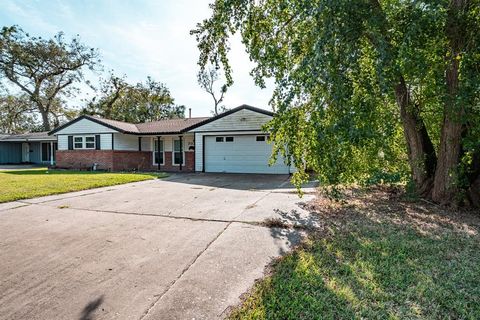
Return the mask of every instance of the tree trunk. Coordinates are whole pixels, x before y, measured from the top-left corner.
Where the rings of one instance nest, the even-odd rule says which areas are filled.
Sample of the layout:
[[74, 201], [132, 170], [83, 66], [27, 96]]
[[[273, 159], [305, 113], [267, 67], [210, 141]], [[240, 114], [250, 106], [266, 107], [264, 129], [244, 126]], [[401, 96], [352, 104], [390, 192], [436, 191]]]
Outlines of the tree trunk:
[[402, 76], [395, 89], [396, 101], [400, 108], [400, 112], [406, 141], [409, 161], [412, 171], [413, 179], [417, 189], [418, 194], [424, 197], [430, 197], [433, 184], [433, 180], [436, 164], [436, 157], [434, 147], [431, 141], [424, 123], [419, 114], [418, 107], [414, 105], [410, 102], [410, 97], [408, 89]]
[[435, 175], [432, 199], [436, 202], [443, 204], [450, 204], [455, 202], [459, 191], [458, 178], [458, 167], [460, 162], [462, 139], [462, 132], [463, 128], [462, 119], [464, 111], [462, 106], [457, 103], [459, 80], [460, 55], [463, 47], [463, 42], [464, 31], [461, 26], [461, 13], [468, 1], [464, 0], [452, 0], [450, 6], [449, 16], [446, 29], [447, 37], [449, 40], [449, 65], [446, 71], [446, 84], [447, 96], [445, 101], [443, 123], [438, 154], [438, 161]]
[[48, 112], [44, 111], [40, 106], [38, 109], [41, 114], [43, 127], [43, 130], [48, 131], [52, 130], [51, 129], [50, 123], [48, 115]]

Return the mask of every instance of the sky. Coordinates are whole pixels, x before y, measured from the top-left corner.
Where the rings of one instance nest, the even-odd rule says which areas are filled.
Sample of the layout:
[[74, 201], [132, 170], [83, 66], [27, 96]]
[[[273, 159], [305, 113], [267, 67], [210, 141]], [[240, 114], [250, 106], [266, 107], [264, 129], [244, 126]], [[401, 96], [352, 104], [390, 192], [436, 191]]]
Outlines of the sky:
[[[188, 33], [197, 23], [210, 16], [211, 10], [208, 5], [212, 1], [204, 0], [106, 0], [74, 1], [60, 0], [28, 1], [0, 0], [0, 26], [18, 25], [32, 36], [52, 37], [60, 31], [64, 32], [66, 37], [70, 38], [78, 34], [85, 45], [98, 49], [105, 70], [113, 69], [116, 75], [126, 75], [128, 82], [133, 83], [146, 80], [147, 76], [163, 83], [169, 88], [177, 104], [192, 108], [192, 116], [210, 116], [213, 109], [213, 98], [197, 84], [198, 60], [199, 53], [195, 38]], [[231, 51], [229, 56], [233, 69], [234, 84], [225, 95], [224, 104], [229, 109], [243, 104], [247, 104], [270, 110], [268, 103], [273, 89], [271, 85], [264, 89], [257, 88], [249, 73], [253, 66], [238, 36], [234, 36], [231, 43]], [[80, 95], [67, 102], [72, 106], [79, 106], [81, 98], [88, 98], [92, 93], [83, 86]]]

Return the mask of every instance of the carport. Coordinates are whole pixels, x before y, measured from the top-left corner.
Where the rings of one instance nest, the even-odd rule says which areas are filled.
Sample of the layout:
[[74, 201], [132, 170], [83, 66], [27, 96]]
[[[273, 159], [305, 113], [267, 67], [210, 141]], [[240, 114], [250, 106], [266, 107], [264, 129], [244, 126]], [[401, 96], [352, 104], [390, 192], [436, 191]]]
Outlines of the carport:
[[0, 164], [21, 164], [25, 163], [30, 164], [43, 164], [54, 165], [55, 161], [55, 152], [57, 149], [57, 141], [55, 136], [49, 136], [47, 132], [40, 132], [36, 133], [29, 133], [14, 135], [0, 135]]

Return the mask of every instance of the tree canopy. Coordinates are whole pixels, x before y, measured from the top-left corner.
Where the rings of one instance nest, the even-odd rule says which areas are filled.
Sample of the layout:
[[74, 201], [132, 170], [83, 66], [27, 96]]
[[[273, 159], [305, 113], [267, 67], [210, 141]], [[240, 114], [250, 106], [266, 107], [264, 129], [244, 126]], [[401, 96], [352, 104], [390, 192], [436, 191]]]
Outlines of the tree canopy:
[[59, 33], [51, 39], [46, 39], [31, 36], [15, 25], [11, 27], [3, 27], [0, 33], [0, 80], [7, 81], [9, 85], [17, 87], [23, 94], [27, 95], [41, 117], [44, 130], [49, 131], [52, 127], [52, 123], [58, 126], [58, 120], [64, 112], [61, 98], [71, 96], [75, 90], [74, 84], [84, 80], [83, 75], [83, 69], [88, 68], [92, 69], [99, 63], [97, 51], [82, 44], [77, 36], [69, 42], [65, 41], [63, 33]]
[[149, 77], [145, 82], [139, 82], [133, 85], [128, 83], [124, 77], [120, 77], [110, 74], [108, 78], [102, 80], [95, 96], [81, 112], [85, 114], [98, 115], [105, 118], [122, 121], [136, 123], [161, 120], [161, 119], [180, 118], [184, 118], [185, 106], [174, 105], [174, 100], [166, 86], [162, 83], [156, 81]]
[[275, 144], [275, 151], [286, 155], [299, 169], [293, 179], [299, 184], [307, 178], [306, 169], [314, 169], [324, 183], [368, 182], [380, 178], [390, 178], [406, 172], [410, 175], [418, 193], [439, 203], [468, 203], [480, 206], [480, 4], [480, 0], [435, 0], [427, 1], [359, 0], [271, 1], [215, 0], [211, 17], [198, 24], [192, 32], [196, 37], [200, 51], [199, 63], [202, 68], [210, 64], [224, 69], [229, 86], [233, 83], [232, 71], [228, 61], [229, 39], [235, 33], [240, 33], [250, 58], [257, 65], [251, 72], [257, 84], [264, 87], [266, 78], [275, 79], [275, 88], [271, 103], [277, 114], [267, 127]]

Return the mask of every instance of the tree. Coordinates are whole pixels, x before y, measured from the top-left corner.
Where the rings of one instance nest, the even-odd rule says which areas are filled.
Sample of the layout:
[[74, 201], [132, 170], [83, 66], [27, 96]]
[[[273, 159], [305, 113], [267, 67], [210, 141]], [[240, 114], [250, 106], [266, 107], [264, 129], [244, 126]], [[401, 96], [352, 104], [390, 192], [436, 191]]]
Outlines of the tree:
[[74, 89], [72, 85], [84, 79], [82, 71], [85, 67], [92, 69], [98, 62], [98, 53], [93, 48], [89, 48], [82, 44], [77, 36], [69, 43], [65, 42], [63, 33], [59, 33], [52, 39], [44, 39], [30, 36], [17, 26], [2, 28], [0, 35], [0, 78], [8, 79], [9, 83], [19, 88], [23, 93], [27, 94], [41, 116], [44, 130], [48, 131], [52, 128], [51, 121], [59, 117], [61, 96], [67, 96], [73, 94]]
[[0, 95], [0, 133], [13, 134], [23, 133], [27, 131], [30, 131], [35, 128], [36, 119], [32, 112], [35, 108], [27, 96], [25, 95], [16, 96], [12, 95]]
[[[233, 83], [228, 57], [229, 37], [236, 32], [240, 32], [250, 58], [256, 65], [252, 73], [258, 85], [263, 86], [266, 78], [274, 78], [276, 86], [271, 102], [278, 114], [268, 127], [276, 144], [275, 152], [291, 155], [299, 171], [294, 177], [297, 184], [305, 179], [305, 161], [327, 183], [364, 182], [379, 174], [390, 174], [401, 170], [403, 161], [408, 160], [410, 174], [419, 194], [440, 203], [451, 204], [464, 201], [480, 207], [480, 55], [480, 2], [475, 0], [403, 1], [376, 0], [264, 1], [217, 0], [212, 6], [212, 16], [201, 23], [191, 32], [196, 36], [201, 54], [199, 60], [201, 66], [212, 64], [225, 70], [228, 86]], [[399, 133], [405, 137], [402, 143]]]
[[214, 108], [213, 113], [215, 117], [220, 113], [227, 111], [227, 109], [225, 106], [221, 105], [223, 101], [225, 93], [227, 92], [228, 87], [226, 84], [222, 85], [219, 91], [220, 96], [218, 96], [214, 87], [216, 81], [218, 81], [219, 77], [217, 70], [215, 68], [211, 68], [207, 70], [205, 69], [201, 70], [198, 74], [198, 83], [207, 93], [211, 95], [214, 101]]
[[184, 118], [185, 107], [176, 105], [168, 89], [165, 85], [148, 77], [145, 83], [140, 82], [134, 85], [127, 83], [124, 77], [118, 77], [111, 73], [107, 79], [102, 79], [97, 90], [98, 96], [94, 97], [82, 111], [83, 114], [99, 115], [104, 118], [128, 122], [137, 123], [161, 120], [161, 119], [180, 118]]

